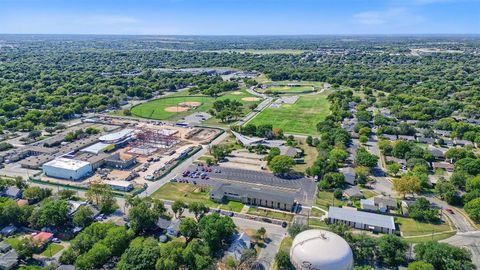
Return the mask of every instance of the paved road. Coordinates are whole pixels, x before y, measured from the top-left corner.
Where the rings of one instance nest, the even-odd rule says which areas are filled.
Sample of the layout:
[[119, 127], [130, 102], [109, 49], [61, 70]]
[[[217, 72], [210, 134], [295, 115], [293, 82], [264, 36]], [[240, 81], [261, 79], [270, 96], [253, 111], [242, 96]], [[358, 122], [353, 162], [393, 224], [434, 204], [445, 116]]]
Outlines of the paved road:
[[464, 232], [458, 233], [454, 236], [440, 241], [441, 242], [450, 244], [456, 246], [460, 247], [464, 247], [468, 249], [472, 252], [472, 262], [476, 265], [477, 269], [480, 269], [480, 231], [474, 231], [472, 232]]

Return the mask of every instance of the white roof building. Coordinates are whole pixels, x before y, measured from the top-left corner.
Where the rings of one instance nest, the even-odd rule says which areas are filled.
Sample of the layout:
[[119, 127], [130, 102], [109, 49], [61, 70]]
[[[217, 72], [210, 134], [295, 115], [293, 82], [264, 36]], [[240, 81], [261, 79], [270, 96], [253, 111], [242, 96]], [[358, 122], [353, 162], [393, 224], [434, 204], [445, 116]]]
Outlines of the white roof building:
[[290, 251], [290, 259], [293, 265], [297, 270], [310, 269], [335, 270], [352, 270], [354, 266], [353, 255], [352, 251], [348, 243], [343, 238], [336, 234], [328, 231], [313, 229], [315, 230], [307, 230], [298, 234], [293, 241]]
[[92, 172], [93, 169], [91, 163], [85, 161], [72, 159], [62, 158], [57, 158], [53, 160], [46, 163], [42, 166], [43, 171], [46, 176], [70, 180], [78, 180], [84, 177], [88, 174]]
[[134, 130], [132, 129], [123, 129], [123, 130], [116, 132], [104, 135], [100, 137], [99, 136], [99, 141], [106, 143], [118, 143], [129, 139], [133, 134]]
[[329, 210], [327, 215], [330, 222], [335, 223], [340, 222], [357, 229], [368, 230], [378, 232], [389, 233], [393, 233], [395, 230], [394, 217], [385, 215], [371, 213], [362, 211], [358, 211], [354, 208], [342, 207], [344, 208], [334, 207], [330, 206]]
[[94, 154], [98, 154], [108, 147], [110, 144], [99, 142], [97, 143], [96, 143], [80, 150], [82, 152], [84, 152]]

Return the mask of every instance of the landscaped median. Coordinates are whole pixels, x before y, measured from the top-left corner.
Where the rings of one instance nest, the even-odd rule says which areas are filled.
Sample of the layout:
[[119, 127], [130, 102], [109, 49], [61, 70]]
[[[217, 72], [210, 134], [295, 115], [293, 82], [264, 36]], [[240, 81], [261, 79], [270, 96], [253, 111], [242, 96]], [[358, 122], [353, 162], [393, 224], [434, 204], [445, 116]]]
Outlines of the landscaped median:
[[293, 220], [293, 214], [280, 211], [271, 210], [263, 209], [265, 208], [250, 207], [247, 213], [247, 214], [259, 216], [267, 218], [282, 220], [290, 222]]

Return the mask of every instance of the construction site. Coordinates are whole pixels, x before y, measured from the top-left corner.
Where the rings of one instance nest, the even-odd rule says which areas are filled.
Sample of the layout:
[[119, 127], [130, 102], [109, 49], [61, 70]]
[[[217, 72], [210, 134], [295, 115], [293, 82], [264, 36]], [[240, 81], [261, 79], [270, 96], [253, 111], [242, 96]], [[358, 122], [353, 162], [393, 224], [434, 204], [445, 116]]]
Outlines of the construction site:
[[[100, 119], [90, 120], [68, 130], [32, 145], [27, 145], [21, 149], [22, 156], [17, 160], [8, 162], [11, 169], [20, 168], [27, 171], [29, 178], [33, 178], [39, 181], [86, 188], [93, 182], [101, 182], [109, 185], [116, 191], [128, 192], [146, 186], [148, 182], [155, 181], [163, 176], [171, 169], [207, 144], [223, 131], [218, 129], [178, 125], [154, 121], [107, 119]], [[97, 131], [95, 134], [86, 134], [72, 141], [65, 141], [66, 135], [87, 127], [95, 127]], [[55, 139], [56, 143], [50, 143]]]

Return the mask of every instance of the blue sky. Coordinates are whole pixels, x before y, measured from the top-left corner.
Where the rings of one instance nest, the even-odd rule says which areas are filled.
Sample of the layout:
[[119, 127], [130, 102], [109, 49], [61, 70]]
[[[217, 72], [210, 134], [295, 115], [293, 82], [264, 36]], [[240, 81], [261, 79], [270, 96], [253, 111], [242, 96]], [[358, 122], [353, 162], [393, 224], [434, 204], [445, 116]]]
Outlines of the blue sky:
[[334, 34], [436, 34], [449, 33], [453, 34], [480, 33], [480, 0], [0, 0], [0, 33], [84, 34], [130, 34], [221, 35]]

